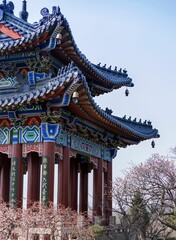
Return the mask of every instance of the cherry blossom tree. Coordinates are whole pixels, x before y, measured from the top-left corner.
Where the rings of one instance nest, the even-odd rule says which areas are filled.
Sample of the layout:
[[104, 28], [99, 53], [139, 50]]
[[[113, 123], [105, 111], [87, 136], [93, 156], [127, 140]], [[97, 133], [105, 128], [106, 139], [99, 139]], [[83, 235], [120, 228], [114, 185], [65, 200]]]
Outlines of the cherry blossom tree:
[[51, 203], [49, 207], [43, 206], [38, 203], [34, 203], [30, 208], [26, 209], [10, 208], [3, 204], [0, 205], [0, 239], [30, 239], [37, 240], [42, 235], [45, 240], [51, 239], [53, 240], [76, 239], [85, 239], [89, 240], [94, 238], [94, 234], [91, 227], [88, 219], [74, 211], [71, 210], [71, 209], [60, 206], [56, 209]]
[[9, 208], [6, 203], [1, 203], [0, 206], [0, 239], [9, 239], [9, 238], [14, 236], [14, 229], [18, 227], [19, 227], [21, 221], [22, 211], [23, 210], [19, 209]]
[[[124, 177], [116, 179], [114, 183], [112, 192], [115, 206], [115, 210], [118, 214], [124, 234], [125, 234], [127, 240], [132, 233], [133, 227], [134, 229], [134, 224], [131, 212], [132, 207], [135, 194], [137, 191], [140, 192], [143, 206], [145, 205], [146, 210], [148, 211], [149, 223], [145, 231], [146, 231], [145, 235], [151, 239], [157, 236], [162, 234], [164, 235], [168, 234], [174, 230], [176, 230], [176, 188], [176, 165], [175, 160], [168, 157], [162, 156], [155, 154], [149, 159], [145, 162], [138, 165], [133, 165], [128, 169], [124, 173]], [[137, 212], [143, 211], [141, 205], [139, 204]], [[141, 221], [140, 224], [138, 218], [138, 226], [141, 226], [143, 220], [141, 217]]]

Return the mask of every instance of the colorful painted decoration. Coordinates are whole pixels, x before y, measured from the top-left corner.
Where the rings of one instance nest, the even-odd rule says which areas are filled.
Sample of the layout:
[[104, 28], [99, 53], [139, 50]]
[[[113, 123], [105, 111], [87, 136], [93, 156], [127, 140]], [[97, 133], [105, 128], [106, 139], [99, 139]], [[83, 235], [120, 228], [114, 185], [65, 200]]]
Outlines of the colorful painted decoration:
[[9, 87], [13, 87], [17, 85], [18, 85], [17, 78], [16, 77], [12, 78], [10, 77], [6, 77], [8, 78], [1, 78], [0, 81], [0, 89], [3, 89]]

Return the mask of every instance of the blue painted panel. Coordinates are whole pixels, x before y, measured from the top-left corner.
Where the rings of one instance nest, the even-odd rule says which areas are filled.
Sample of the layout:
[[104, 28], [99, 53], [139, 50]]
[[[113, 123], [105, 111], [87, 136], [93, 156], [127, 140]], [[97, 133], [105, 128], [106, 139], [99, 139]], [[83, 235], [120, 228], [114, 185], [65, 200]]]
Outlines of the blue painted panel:
[[31, 126], [33, 127], [28, 126], [24, 128], [23, 128], [21, 132], [20, 133], [20, 143], [30, 143], [39, 142], [41, 141], [40, 136], [40, 128], [36, 126]]
[[44, 141], [50, 141], [48, 142], [54, 141], [55, 143], [55, 139], [58, 134], [59, 134], [60, 130], [60, 125], [58, 124], [52, 124], [46, 123], [42, 123], [41, 126], [42, 137]]
[[101, 158], [102, 156], [102, 149], [101, 145], [99, 145], [85, 139], [81, 138], [77, 136], [71, 136], [71, 148], [76, 150], [80, 152], [86, 153], [87, 154], [92, 155], [96, 157]]
[[28, 72], [28, 81], [31, 86], [36, 84], [37, 80], [39, 80], [47, 77], [48, 75], [44, 73], [37, 73], [33, 71], [29, 71], [31, 72]]
[[56, 144], [60, 145], [61, 146], [68, 146], [68, 138], [67, 134], [66, 134], [62, 132], [60, 134], [56, 136]]
[[17, 129], [12, 129], [12, 143], [16, 143], [14, 144], [19, 143], [19, 130]]

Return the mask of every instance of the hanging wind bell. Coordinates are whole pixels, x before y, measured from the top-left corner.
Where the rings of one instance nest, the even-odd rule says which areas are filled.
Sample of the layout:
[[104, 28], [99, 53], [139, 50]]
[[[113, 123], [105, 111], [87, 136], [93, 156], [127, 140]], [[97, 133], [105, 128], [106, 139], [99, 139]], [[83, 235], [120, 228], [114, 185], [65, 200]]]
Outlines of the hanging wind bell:
[[129, 95], [129, 91], [127, 87], [125, 91], [125, 96], [128, 96]]
[[155, 141], [153, 139], [151, 143], [152, 148], [155, 148]]

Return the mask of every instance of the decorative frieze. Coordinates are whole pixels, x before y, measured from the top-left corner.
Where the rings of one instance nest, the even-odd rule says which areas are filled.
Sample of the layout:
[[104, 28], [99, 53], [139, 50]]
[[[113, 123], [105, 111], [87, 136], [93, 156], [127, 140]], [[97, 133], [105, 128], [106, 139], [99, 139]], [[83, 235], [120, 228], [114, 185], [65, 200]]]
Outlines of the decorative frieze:
[[77, 136], [71, 136], [71, 148], [77, 150], [86, 154], [92, 155], [97, 157], [100, 158], [102, 157], [102, 151], [101, 146], [90, 141], [86, 139], [81, 138]]
[[9, 144], [10, 142], [10, 133], [9, 128], [2, 128], [4, 129], [0, 129], [0, 144]]
[[70, 135], [69, 135], [65, 132], [61, 131], [59, 135], [56, 136], [56, 144], [63, 146], [70, 146]]
[[36, 126], [28, 126], [26, 127], [21, 129], [20, 132], [20, 143], [31, 143], [42, 142], [41, 132], [40, 127]]
[[23, 60], [30, 60], [28, 59], [36, 57], [37, 53], [36, 51], [29, 51], [27, 52], [20, 52], [8, 54], [5, 54], [0, 56], [0, 60], [4, 62], [9, 61]]
[[19, 113], [23, 113], [27, 115], [29, 114], [29, 116], [31, 112], [33, 115], [35, 110], [35, 112], [39, 111], [42, 111], [42, 105], [40, 104], [36, 104], [38, 105], [32, 105], [22, 106], [18, 108]]
[[33, 151], [39, 153], [40, 157], [42, 153], [42, 142], [55, 142], [57, 147], [56, 148], [56, 154], [57, 152], [62, 159], [62, 153], [60, 150], [62, 146], [70, 147], [73, 150], [83, 154], [92, 156], [103, 159], [107, 161], [111, 161], [116, 155], [115, 149], [106, 148], [106, 147], [100, 144], [95, 143], [94, 141], [88, 140], [86, 138], [82, 138], [76, 135], [70, 135], [68, 132], [61, 130], [61, 125], [57, 124], [42, 123], [40, 126], [30, 126], [8, 127], [0, 129], [0, 152], [8, 154], [9, 158], [11, 155], [10, 144], [15, 143], [19, 143], [23, 144], [23, 157], [26, 157], [29, 152]]
[[12, 77], [8, 77], [6, 78], [1, 78], [0, 81], [0, 89], [5, 89], [10, 87], [14, 87], [18, 85], [19, 85], [17, 81], [16, 80], [17, 78], [16, 77], [10, 78]]
[[41, 125], [41, 129], [42, 139], [45, 141], [51, 142], [55, 141], [56, 136], [59, 134], [60, 130], [60, 125], [58, 124], [52, 124], [46, 123], [42, 123]]
[[27, 154], [31, 152], [37, 152], [41, 158], [42, 155], [43, 145], [42, 143], [26, 143], [28, 144], [23, 144], [22, 147], [22, 153], [23, 157], [27, 157]]
[[87, 138], [81, 138], [77, 136], [71, 136], [71, 148], [76, 150], [87, 155], [93, 156], [99, 158], [101, 158], [107, 161], [111, 161], [112, 159], [112, 150], [104, 147], [104, 146], [95, 143], [91, 141], [86, 139]]
[[4, 145], [0, 145], [0, 152], [4, 154], [7, 154], [10, 159], [12, 155], [11, 145], [9, 144], [2, 144]]

